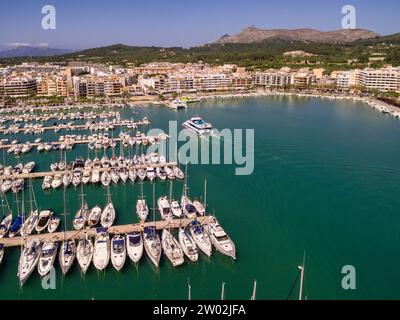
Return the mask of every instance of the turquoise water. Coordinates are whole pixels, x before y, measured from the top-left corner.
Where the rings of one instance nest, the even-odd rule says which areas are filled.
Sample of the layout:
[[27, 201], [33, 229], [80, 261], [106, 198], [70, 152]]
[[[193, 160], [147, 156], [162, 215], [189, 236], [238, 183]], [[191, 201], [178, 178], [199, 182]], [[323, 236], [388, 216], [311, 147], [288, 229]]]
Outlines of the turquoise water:
[[[193, 299], [220, 299], [221, 282], [226, 282], [226, 299], [250, 299], [253, 281], [257, 279], [257, 299], [286, 299], [298, 275], [298, 267], [306, 250], [306, 262], [304, 292], [308, 299], [400, 299], [397, 286], [400, 281], [400, 259], [397, 253], [400, 246], [400, 198], [397, 193], [400, 182], [400, 122], [394, 118], [381, 114], [359, 103], [300, 98], [266, 97], [201, 102], [190, 107], [188, 111], [176, 112], [162, 107], [134, 108], [140, 117], [147, 116], [155, 127], [168, 131], [168, 120], [177, 120], [179, 125], [190, 116], [198, 114], [218, 128], [255, 128], [255, 170], [251, 176], [235, 176], [235, 165], [188, 165], [190, 196], [200, 198], [203, 194], [204, 179], [207, 179], [207, 200], [210, 211], [214, 212], [225, 229], [235, 241], [238, 259], [234, 262], [216, 252], [210, 259], [201, 254], [196, 264], [187, 262], [181, 268], [173, 268], [163, 256], [159, 270], [152, 267], [148, 258], [144, 257], [137, 269], [128, 262], [121, 272], [116, 272], [110, 264], [106, 271], [99, 273], [92, 266], [83, 278], [76, 263], [65, 278], [57, 265], [56, 290], [42, 290], [40, 276], [35, 272], [21, 290], [16, 275], [20, 248], [7, 250], [0, 271], [0, 299], [187, 299], [187, 280], [190, 278]], [[112, 186], [111, 191], [119, 224], [137, 221], [134, 206], [141, 189], [138, 183]], [[42, 192], [40, 180], [33, 183], [40, 208], [52, 207], [57, 214], [63, 211], [62, 191]], [[37, 171], [47, 171], [51, 162], [59, 159], [59, 152], [38, 155], [35, 150], [18, 161], [40, 161]], [[344, 291], [341, 286], [343, 265], [353, 265], [357, 272], [357, 290]], [[105, 190], [101, 187], [87, 186], [85, 190], [90, 206], [105, 204]], [[67, 192], [70, 229], [72, 217], [79, 206], [79, 189], [70, 187]], [[156, 197], [168, 193], [169, 183], [156, 182]], [[70, 160], [80, 154], [86, 157], [87, 151], [84, 146], [78, 146], [67, 156]], [[174, 187], [174, 198], [180, 198], [183, 182], [175, 182]], [[152, 184], [144, 183], [144, 189], [149, 202], [152, 197]], [[47, 132], [44, 140], [54, 140], [56, 136], [53, 132]], [[123, 109], [124, 117], [132, 117], [132, 109]], [[291, 299], [296, 299], [298, 292], [298, 284], [295, 284]], [[5, 155], [7, 163], [17, 163], [14, 157]], [[11, 206], [16, 207], [12, 194], [7, 194]], [[36, 136], [28, 136], [32, 142]]]

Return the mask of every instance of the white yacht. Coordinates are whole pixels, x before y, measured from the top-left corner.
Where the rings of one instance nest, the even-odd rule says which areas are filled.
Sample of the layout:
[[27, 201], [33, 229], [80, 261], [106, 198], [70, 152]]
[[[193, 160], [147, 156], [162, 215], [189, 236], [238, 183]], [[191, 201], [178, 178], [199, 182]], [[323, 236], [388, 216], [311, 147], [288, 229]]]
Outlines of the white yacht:
[[205, 122], [201, 117], [197, 116], [193, 117], [189, 120], [186, 121], [181, 125], [187, 129], [192, 131], [199, 135], [204, 135], [211, 134], [212, 132], [213, 126], [209, 123]]
[[43, 180], [42, 187], [43, 190], [47, 190], [51, 188], [52, 187], [52, 183], [53, 177], [51, 176], [45, 176]]
[[98, 169], [94, 169], [92, 173], [92, 175], [91, 182], [95, 184], [97, 184], [100, 180], [100, 173]]
[[89, 267], [93, 257], [94, 247], [92, 240], [88, 238], [83, 238], [79, 240], [77, 248], [77, 260], [80, 267], [83, 273], [84, 274], [85, 274]]
[[71, 184], [72, 180], [72, 174], [69, 172], [65, 172], [63, 176], [63, 183], [64, 187], [68, 187]]
[[181, 218], [182, 214], [183, 213], [181, 208], [178, 202], [179, 201], [172, 201], [171, 204], [171, 210], [172, 214], [178, 218]]
[[18, 275], [21, 287], [29, 277], [38, 263], [40, 257], [41, 251], [40, 240], [32, 240], [25, 245], [23, 250], [20, 256], [18, 268]]
[[57, 189], [62, 185], [62, 181], [63, 177], [62, 174], [58, 173], [56, 174], [55, 174], [51, 183], [51, 185], [53, 189]]
[[96, 226], [99, 222], [101, 217], [102, 211], [101, 209], [97, 204], [90, 212], [88, 220], [88, 225], [91, 227]]
[[92, 179], [90, 170], [86, 169], [83, 171], [82, 178], [82, 183], [86, 185], [86, 184], [90, 182], [91, 180]]
[[205, 226], [205, 228], [209, 235], [212, 243], [219, 252], [232, 258], [236, 260], [236, 251], [234, 243], [230, 237], [228, 236], [215, 217], [212, 217], [212, 221]]
[[211, 256], [212, 252], [212, 244], [210, 239], [208, 235], [204, 230], [204, 229], [201, 225], [197, 220], [191, 222], [190, 229], [191, 235], [195, 242], [198, 248], [205, 254], [209, 257]]
[[76, 255], [76, 245], [74, 240], [67, 240], [62, 243], [59, 254], [59, 260], [60, 266], [64, 275], [68, 272], [72, 265]]
[[149, 209], [145, 199], [138, 199], [137, 202], [136, 207], [136, 211], [138, 216], [141, 221], [145, 221], [147, 218], [149, 211]]
[[60, 218], [57, 217], [53, 215], [50, 220], [47, 229], [49, 233], [54, 233], [57, 229], [60, 223]]
[[181, 207], [184, 214], [187, 218], [194, 219], [197, 217], [197, 211], [189, 197], [187, 197], [184, 193], [181, 198]]
[[179, 99], [177, 99], [173, 100], [170, 104], [170, 107], [173, 109], [186, 109], [188, 108], [187, 103]]
[[137, 175], [142, 182], [146, 177], [147, 173], [147, 170], [143, 168], [141, 168], [137, 170]]
[[81, 230], [84, 226], [87, 220], [87, 219], [89, 212], [88, 204], [85, 202], [83, 202], [80, 208], [77, 212], [73, 220], [73, 225], [75, 230]]
[[101, 223], [102, 227], [107, 228], [111, 227], [115, 219], [115, 217], [116, 213], [112, 202], [110, 200], [103, 210], [101, 216]]
[[198, 259], [198, 252], [197, 247], [193, 239], [187, 230], [183, 228], [179, 228], [179, 242], [181, 246], [183, 251], [187, 257], [188, 258], [193, 262], [196, 262]]
[[128, 172], [129, 178], [132, 181], [130, 182], [134, 182], [136, 180], [137, 174], [135, 168], [130, 167]]
[[166, 196], [162, 196], [164, 197], [160, 197], [157, 202], [158, 206], [162, 219], [167, 220], [171, 220], [173, 217], [170, 206], [170, 204]]
[[193, 203], [193, 205], [197, 212], [202, 216], [204, 216], [206, 214], [206, 210], [204, 206], [200, 201], [196, 200], [194, 200]]
[[151, 181], [153, 181], [156, 176], [156, 172], [154, 168], [155, 167], [148, 167], [146, 173], [147, 178]]
[[138, 263], [142, 256], [143, 252], [143, 241], [142, 234], [139, 232], [134, 232], [126, 235], [127, 251], [129, 257], [134, 263]]
[[78, 170], [75, 170], [73, 173], [72, 183], [75, 187], [79, 185], [81, 183], [82, 177], [82, 172]]
[[146, 252], [153, 264], [158, 268], [159, 264], [161, 256], [161, 250], [162, 252], [160, 239], [155, 227], [149, 226], [148, 227], [144, 227], [144, 247]]
[[[22, 227], [20, 232], [22, 236], [26, 236], [31, 234], [35, 229], [36, 225], [38, 221], [38, 210], [33, 210], [35, 211], [31, 211], [30, 215], [28, 217], [25, 221]], [[0, 237], [1, 239], [1, 235]]]
[[168, 229], [164, 229], [162, 233], [162, 246], [164, 253], [168, 259], [172, 264], [174, 267], [182, 265], [184, 262], [184, 255], [183, 251], [178, 242], [173, 236]]
[[114, 267], [117, 271], [120, 271], [124, 265], [126, 258], [126, 243], [125, 239], [126, 238], [121, 235], [116, 235], [112, 238], [111, 243], [111, 261]]
[[94, 249], [93, 259], [93, 263], [96, 269], [101, 270], [99, 271], [104, 270], [107, 266], [109, 262], [110, 258], [110, 242], [109, 235], [106, 231], [102, 230], [97, 235], [95, 240]]
[[45, 230], [48, 226], [53, 215], [53, 211], [51, 209], [47, 209], [40, 212], [39, 214], [37, 223], [35, 227], [36, 231], [39, 233]]
[[120, 177], [118, 173], [117, 173], [115, 169], [113, 169], [110, 171], [111, 179], [113, 182], [113, 183], [117, 184], [119, 181]]
[[101, 179], [102, 185], [106, 187], [110, 185], [111, 179], [110, 173], [107, 171], [103, 171], [101, 177]]
[[12, 214], [9, 214], [3, 218], [2, 219], [0, 223], [0, 238], [2, 238], [6, 236], [12, 224]]
[[42, 245], [41, 253], [38, 265], [38, 271], [39, 275], [43, 277], [49, 273], [54, 264], [56, 258], [58, 246], [58, 242], [47, 242]]

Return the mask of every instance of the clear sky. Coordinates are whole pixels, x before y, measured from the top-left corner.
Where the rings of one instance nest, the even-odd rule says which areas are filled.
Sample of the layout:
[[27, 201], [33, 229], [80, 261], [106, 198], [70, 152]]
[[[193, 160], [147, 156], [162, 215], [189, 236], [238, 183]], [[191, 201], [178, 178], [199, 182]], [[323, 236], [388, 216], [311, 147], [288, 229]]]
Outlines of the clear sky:
[[[335, 0], [326, 1], [308, 0], [288, 0], [284, 1], [256, 0], [115, 0], [108, 1], [101, 0], [0, 0], [0, 45], [3, 49], [12, 43], [24, 43], [32, 45], [43, 43], [55, 48], [79, 49], [121, 43], [132, 45], [178, 46], [188, 47], [212, 42], [224, 34], [235, 34], [250, 24], [262, 28], [299, 28], [308, 27], [325, 31], [341, 29], [341, 8], [347, 4], [353, 5], [357, 11], [357, 27], [372, 30], [384, 35], [400, 32], [400, 0], [349, 0], [345, 1]], [[43, 30], [41, 26], [42, 15], [41, 8], [49, 3], [56, 8], [56, 30]]]

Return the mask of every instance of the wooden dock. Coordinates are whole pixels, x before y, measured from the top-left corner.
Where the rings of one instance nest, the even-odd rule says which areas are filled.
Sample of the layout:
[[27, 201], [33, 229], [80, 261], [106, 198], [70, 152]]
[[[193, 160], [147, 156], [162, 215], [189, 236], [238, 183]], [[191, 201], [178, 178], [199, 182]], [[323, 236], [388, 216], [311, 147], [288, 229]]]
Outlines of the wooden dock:
[[[67, 240], [76, 240], [86, 236], [91, 237], [95, 237], [97, 233], [96, 228], [85, 228], [87, 229], [62, 232], [31, 235], [26, 237], [6, 238], [0, 239], [0, 244], [4, 244], [5, 247], [15, 247], [20, 246], [32, 240], [38, 240], [42, 242], [49, 242], [47, 241], [57, 242]], [[184, 218], [180, 219], [173, 219], [170, 221], [161, 220], [159, 221], [113, 226], [107, 230], [111, 234], [125, 234], [133, 232], [143, 232], [144, 227], [153, 226], [158, 230], [161, 230], [169, 228], [174, 229], [188, 226], [194, 219]], [[210, 221], [211, 216], [204, 216], [196, 218], [202, 225]]]
[[[69, 140], [61, 141], [55, 141], [45, 142], [43, 141], [39, 143], [31, 142], [18, 143], [13, 145], [14, 144], [0, 144], [0, 149], [8, 149], [16, 146], [21, 147], [28, 143], [29, 143], [32, 148], [37, 147], [41, 144], [57, 145], [66, 144], [89, 144], [90, 142], [94, 143], [96, 142], [91, 140], [85, 139], [87, 140], [79, 140], [81, 141], [74, 140], [73, 142]], [[164, 135], [160, 136], [143, 136], [142, 139], [146, 139], [148, 141], [153, 138], [156, 139], [166, 139], [170, 137], [166, 134]], [[113, 138], [109, 137], [110, 140], [117, 142], [120, 142], [124, 139], [118, 138]], [[49, 152], [44, 150], [43, 150], [43, 152]], [[58, 151], [60, 150], [55, 150]]]
[[[42, 131], [53, 130], [57, 131], [64, 130], [72, 131], [75, 130], [90, 130], [90, 127], [94, 125], [94, 126], [105, 125], [111, 125], [115, 127], [121, 127], [130, 125], [137, 126], [146, 125], [150, 125], [150, 121], [145, 121], [131, 122], [127, 123], [120, 121], [122, 122], [118, 122], [114, 123], [113, 122], [105, 123], [92, 123], [89, 125], [86, 124], [76, 125], [60, 124], [55, 126], [41, 127], [33, 127], [29, 128], [29, 127], [16, 128], [12, 130], [11, 134], [16, 134], [20, 132], [24, 132], [26, 130], [38, 130]], [[10, 130], [9, 128], [7, 129], [0, 129], [0, 133], [3, 133]], [[104, 130], [99, 128], [98, 131], [101, 131]]]
[[[11, 179], [32, 179], [43, 178], [47, 176], [53, 176], [57, 174], [64, 174], [68, 172], [73, 174], [74, 170], [65, 170], [63, 171], [36, 172], [25, 174], [19, 173], [21, 174], [4, 175], [0, 175], [0, 180]], [[168, 162], [164, 163], [146, 164], [142, 165], [126, 166], [125, 169], [133, 168], [137, 170], [142, 169], [162, 167], [173, 167], [177, 166], [177, 162]], [[98, 170], [100, 174], [105, 171], [111, 171], [112, 169], [117, 170], [122, 167], [107, 167], [109, 168], [88, 169], [79, 168], [81, 169], [74, 169], [83, 172], [84, 170], [88, 170], [91, 174], [94, 170]]]

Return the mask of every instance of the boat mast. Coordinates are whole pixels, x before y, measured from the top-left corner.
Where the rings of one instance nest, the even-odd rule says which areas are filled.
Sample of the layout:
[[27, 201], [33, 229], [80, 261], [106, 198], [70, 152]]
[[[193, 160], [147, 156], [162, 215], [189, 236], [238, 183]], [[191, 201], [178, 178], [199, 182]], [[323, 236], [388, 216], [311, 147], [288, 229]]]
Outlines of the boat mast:
[[191, 300], [191, 289], [190, 278], [188, 278], [188, 300]]
[[64, 211], [63, 209], [64, 213], [63, 212], [64, 220], [64, 227], [63, 236], [65, 242], [66, 236], [66, 229], [67, 231], [66, 218], [67, 213], [66, 210], [66, 186], [64, 186], [63, 191], [63, 203]]
[[300, 283], [299, 298], [300, 302], [302, 299], [303, 283], [304, 276], [305, 264], [305, 253], [304, 251], [303, 258], [303, 262], [301, 266], [298, 266], [299, 269], [301, 274], [300, 279]]
[[221, 294], [221, 300], [225, 300], [225, 282], [222, 283]]
[[205, 210], [205, 214], [206, 214], [207, 200], [207, 181], [205, 178], [204, 189], [204, 203], [203, 205]]
[[256, 292], [257, 282], [258, 281], [254, 280], [253, 288], [253, 292], [251, 297], [250, 300], [256, 300]]
[[153, 184], [153, 190], [152, 203], [153, 219], [154, 223], [155, 221], [155, 209], [156, 211], [155, 206], [155, 184]]

